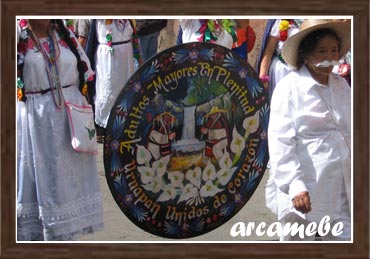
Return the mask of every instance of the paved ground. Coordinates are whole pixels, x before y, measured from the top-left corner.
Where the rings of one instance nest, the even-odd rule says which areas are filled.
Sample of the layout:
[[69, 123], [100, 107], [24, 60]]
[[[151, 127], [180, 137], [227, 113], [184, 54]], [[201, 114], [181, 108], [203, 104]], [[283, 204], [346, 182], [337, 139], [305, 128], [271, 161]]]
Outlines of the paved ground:
[[265, 222], [268, 225], [276, 221], [275, 217], [265, 205], [264, 189], [268, 174], [266, 173], [252, 197], [245, 205], [242, 210], [237, 213], [233, 218], [216, 229], [203, 235], [192, 238], [180, 240], [167, 239], [153, 235], [143, 230], [130, 221], [120, 209], [114, 200], [110, 192], [105, 176], [102, 151], [104, 146], [100, 145], [99, 153], [97, 158], [98, 162], [98, 169], [101, 188], [103, 193], [104, 219], [104, 230], [98, 232], [93, 234], [81, 237], [78, 241], [116, 241], [120, 242], [145, 241], [149, 242], [160, 241], [164, 242], [178, 241], [185, 242], [189, 241], [193, 242], [220, 241], [232, 241], [236, 242], [247, 241], [268, 241], [273, 240], [275, 241], [279, 238], [264, 236], [260, 237], [254, 234], [248, 237], [230, 237], [230, 230], [233, 225], [238, 222], [243, 222], [246, 224], [249, 222], [254, 222], [256, 226], [261, 222]]

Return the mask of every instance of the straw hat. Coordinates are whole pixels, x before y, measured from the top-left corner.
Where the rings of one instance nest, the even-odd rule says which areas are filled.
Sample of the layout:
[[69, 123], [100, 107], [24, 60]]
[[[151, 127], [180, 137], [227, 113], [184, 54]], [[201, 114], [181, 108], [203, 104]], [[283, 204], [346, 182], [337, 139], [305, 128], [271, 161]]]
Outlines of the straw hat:
[[174, 115], [169, 112], [166, 111], [158, 115], [154, 118], [154, 121], [160, 121], [164, 119], [166, 119], [170, 120], [171, 123], [175, 122], [177, 119]]
[[208, 114], [205, 115], [208, 116], [212, 114], [219, 113], [226, 113], [227, 111], [228, 110], [221, 109], [220, 110], [218, 106], [213, 106]]
[[344, 22], [338, 21], [334, 21], [326, 19], [307, 19], [300, 24], [299, 32], [289, 37], [283, 46], [282, 51], [282, 56], [288, 65], [296, 69], [298, 68], [298, 49], [299, 45], [304, 38], [309, 34], [314, 31], [325, 28], [330, 29], [335, 32], [338, 37], [340, 38], [341, 42], [339, 57], [343, 57], [347, 53], [350, 48], [351, 42], [351, 29], [350, 24]]

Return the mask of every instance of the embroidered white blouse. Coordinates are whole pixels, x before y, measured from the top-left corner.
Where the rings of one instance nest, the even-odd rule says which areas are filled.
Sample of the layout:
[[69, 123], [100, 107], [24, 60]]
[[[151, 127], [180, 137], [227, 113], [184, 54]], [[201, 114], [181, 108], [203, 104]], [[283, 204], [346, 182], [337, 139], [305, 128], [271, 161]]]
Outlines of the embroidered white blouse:
[[[343, 78], [333, 73], [329, 77], [329, 85], [321, 85], [312, 78], [306, 66], [302, 66], [299, 70], [290, 73], [278, 83], [272, 97], [270, 119], [268, 132], [272, 179], [274, 180], [278, 188], [278, 218], [280, 219], [290, 212], [294, 212], [311, 221], [320, 221], [323, 216], [328, 215], [333, 220], [340, 218], [344, 214], [342, 210], [350, 208], [351, 194], [351, 89]], [[312, 211], [305, 215], [301, 214], [293, 208], [291, 200], [296, 194], [307, 190], [311, 198]], [[348, 206], [342, 205], [348, 202]]]
[[[198, 33], [198, 32], [201, 26], [201, 23], [199, 19], [180, 19], [180, 25], [182, 29], [182, 42], [185, 43], [194, 42], [198, 42], [199, 40], [198, 38], [202, 36]], [[223, 46], [229, 49], [231, 49], [232, 48], [233, 40], [231, 35], [226, 31], [222, 29], [221, 33], [217, 36], [216, 44]]]

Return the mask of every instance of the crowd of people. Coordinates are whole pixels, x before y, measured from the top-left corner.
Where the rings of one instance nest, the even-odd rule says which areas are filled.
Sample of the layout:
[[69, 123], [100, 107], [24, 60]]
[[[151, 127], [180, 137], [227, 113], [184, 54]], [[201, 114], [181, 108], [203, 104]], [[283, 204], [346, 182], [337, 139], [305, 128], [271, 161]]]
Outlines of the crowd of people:
[[[87, 153], [75, 152], [70, 143], [67, 112], [62, 107], [64, 101], [72, 101], [80, 105], [93, 105], [97, 142], [104, 143], [104, 136], [111, 110], [115, 100], [137, 68], [157, 53], [160, 32], [169, 24], [166, 19], [79, 19], [71, 21], [58, 19], [19, 19], [17, 26], [17, 189], [17, 241], [49, 241], [76, 240], [79, 235], [92, 233], [103, 228], [102, 194], [100, 190], [95, 156]], [[269, 93], [270, 117], [268, 132], [269, 146], [269, 177], [266, 187], [266, 205], [277, 215], [277, 219], [283, 224], [298, 222], [306, 226], [313, 222], [317, 223], [325, 216], [330, 216], [332, 222], [342, 222], [344, 226], [341, 236], [327, 236], [327, 240], [351, 240], [351, 115], [350, 64], [351, 20], [325, 19], [271, 19], [266, 22], [258, 56], [254, 66], [261, 83]], [[212, 19], [180, 19], [176, 44], [200, 41], [221, 45], [235, 52], [248, 62], [248, 54], [255, 46], [256, 34], [250, 24], [250, 20]], [[302, 237], [281, 235], [281, 241], [314, 240], [315, 236]]]

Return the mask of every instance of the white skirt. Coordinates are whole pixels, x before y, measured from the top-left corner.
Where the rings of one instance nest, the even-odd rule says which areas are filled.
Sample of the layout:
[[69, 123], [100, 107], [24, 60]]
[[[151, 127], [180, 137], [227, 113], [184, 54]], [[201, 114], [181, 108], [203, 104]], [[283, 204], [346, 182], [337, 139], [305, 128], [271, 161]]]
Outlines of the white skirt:
[[106, 129], [111, 110], [118, 96], [134, 72], [134, 60], [132, 43], [129, 42], [124, 44], [114, 45], [114, 51], [113, 55], [110, 54], [106, 45], [100, 44], [98, 47], [95, 60], [96, 60], [96, 88], [95, 111], [95, 120], [96, 124]]
[[[27, 102], [17, 102], [17, 237], [17, 241], [43, 240], [48, 241], [73, 240], [77, 235], [95, 231], [103, 227], [102, 208], [102, 198], [99, 183], [96, 160], [95, 156], [77, 152], [72, 149], [66, 108], [57, 109], [52, 99], [51, 91], [45, 94], [27, 95]], [[77, 104], [86, 104], [86, 100], [75, 86], [63, 89], [65, 98]]]

